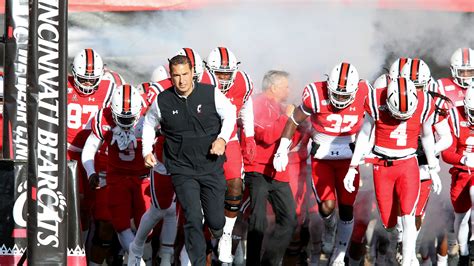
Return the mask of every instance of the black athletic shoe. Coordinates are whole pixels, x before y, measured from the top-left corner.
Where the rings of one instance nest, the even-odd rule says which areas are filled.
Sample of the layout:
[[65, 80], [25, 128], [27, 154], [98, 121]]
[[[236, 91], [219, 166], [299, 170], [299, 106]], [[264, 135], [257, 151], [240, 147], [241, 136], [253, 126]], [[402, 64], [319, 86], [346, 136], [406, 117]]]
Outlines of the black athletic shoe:
[[470, 260], [469, 255], [465, 255], [467, 256], [459, 256], [459, 260], [458, 265], [461, 266], [469, 266], [470, 262]]

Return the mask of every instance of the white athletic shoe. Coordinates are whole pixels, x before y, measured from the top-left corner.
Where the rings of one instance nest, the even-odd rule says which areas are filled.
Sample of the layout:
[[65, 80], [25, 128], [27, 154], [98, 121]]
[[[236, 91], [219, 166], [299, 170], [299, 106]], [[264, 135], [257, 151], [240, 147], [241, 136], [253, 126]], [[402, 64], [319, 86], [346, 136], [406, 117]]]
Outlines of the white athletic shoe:
[[344, 266], [345, 264], [344, 262], [345, 252], [341, 251], [336, 248], [332, 254], [331, 258], [330, 256], [329, 264], [327, 265], [336, 266]]
[[232, 251], [232, 235], [230, 234], [223, 233], [223, 234], [219, 241], [218, 246], [218, 255], [219, 253], [218, 259], [223, 263], [231, 263], [233, 262]]
[[140, 266], [142, 261], [141, 259], [143, 251], [142, 249], [140, 253], [140, 250], [134, 244], [134, 242], [133, 242], [129, 245], [128, 264], [126, 265], [131, 266]]

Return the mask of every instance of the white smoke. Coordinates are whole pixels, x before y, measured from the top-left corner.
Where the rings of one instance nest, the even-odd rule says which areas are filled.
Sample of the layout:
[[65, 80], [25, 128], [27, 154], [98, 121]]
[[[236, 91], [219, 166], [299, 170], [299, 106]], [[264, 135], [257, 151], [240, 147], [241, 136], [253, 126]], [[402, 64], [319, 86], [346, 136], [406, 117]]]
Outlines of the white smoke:
[[299, 4], [265, 3], [257, 5], [253, 4], [225, 5], [190, 11], [166, 11], [131, 13], [88, 13], [70, 14], [71, 25], [69, 33], [69, 53], [71, 57], [85, 46], [95, 48], [113, 68], [117, 68], [132, 83], [142, 82], [149, 78], [154, 68], [161, 64], [167, 63], [167, 58], [172, 57], [177, 50], [183, 47], [193, 47], [205, 59], [210, 51], [217, 46], [226, 46], [234, 52], [241, 63], [240, 68], [248, 73], [254, 81], [257, 89], [259, 89], [263, 75], [267, 70], [274, 69], [288, 70], [293, 76], [295, 97], [299, 98], [303, 86], [307, 83], [324, 77], [336, 64], [342, 61], [349, 61], [357, 67], [362, 78], [372, 79], [384, 61], [384, 57], [373, 52], [375, 46], [378, 42], [374, 26], [376, 11], [333, 4]]
[[[472, 31], [474, 15], [454, 12], [375, 9], [369, 6], [324, 2], [313, 3], [264, 1], [257, 4], [235, 3], [186, 11], [167, 11], [124, 13], [70, 13], [69, 42], [69, 54], [72, 58], [81, 48], [92, 47], [99, 52], [110, 67], [123, 75], [128, 82], [135, 84], [148, 80], [154, 68], [165, 63], [182, 47], [193, 47], [204, 59], [215, 46], [226, 46], [234, 52], [241, 63], [240, 68], [251, 76], [258, 92], [264, 72], [273, 69], [287, 70], [292, 74], [294, 92], [291, 101], [298, 102], [303, 86], [309, 82], [323, 79], [333, 66], [342, 61], [348, 61], [356, 66], [362, 78], [373, 81], [396, 58], [404, 56], [422, 58], [430, 65], [435, 79], [449, 75], [449, 58], [456, 48], [468, 46], [474, 47], [474, 35]], [[443, 191], [441, 196], [431, 195], [437, 199], [430, 203], [449, 202], [449, 184], [450, 176], [445, 165], [441, 174], [443, 181]], [[429, 204], [427, 216], [434, 218], [447, 213], [436, 204]], [[439, 223], [438, 228], [447, 225]], [[433, 219], [441, 223], [443, 219]]]

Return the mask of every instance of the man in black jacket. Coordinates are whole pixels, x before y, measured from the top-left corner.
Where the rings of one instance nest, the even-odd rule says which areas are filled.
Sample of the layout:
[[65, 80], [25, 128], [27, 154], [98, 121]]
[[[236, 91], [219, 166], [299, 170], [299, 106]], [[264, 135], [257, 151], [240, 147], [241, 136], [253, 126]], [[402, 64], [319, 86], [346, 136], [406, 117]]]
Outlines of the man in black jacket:
[[147, 167], [152, 167], [157, 163], [152, 151], [152, 147], [155, 137], [155, 131], [159, 125], [165, 138], [163, 154], [164, 161], [166, 168], [171, 175], [177, 198], [184, 211], [186, 220], [185, 227], [185, 245], [191, 261], [192, 265], [205, 265], [206, 245], [202, 228], [203, 213], [207, 224], [215, 238], [219, 238], [222, 234], [222, 230], [225, 222], [224, 211], [224, 200], [226, 185], [223, 169], [225, 146], [228, 141], [235, 126], [236, 114], [234, 105], [215, 87], [193, 81], [193, 69], [188, 57], [177, 55], [170, 60], [170, 72], [173, 86], [158, 95], [155, 102], [151, 106], [145, 118], [143, 133], [143, 155]]

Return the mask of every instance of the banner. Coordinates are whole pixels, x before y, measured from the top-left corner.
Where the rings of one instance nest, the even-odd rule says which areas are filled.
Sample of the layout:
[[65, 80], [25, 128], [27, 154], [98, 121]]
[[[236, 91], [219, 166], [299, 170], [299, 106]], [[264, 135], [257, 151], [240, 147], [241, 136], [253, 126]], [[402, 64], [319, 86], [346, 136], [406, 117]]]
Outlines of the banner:
[[27, 193], [27, 185], [26, 181], [27, 171], [27, 164], [25, 160], [0, 160], [0, 265], [16, 265], [19, 261], [25, 251], [27, 246], [26, 231], [26, 223], [27, 215], [26, 211]]
[[[0, 182], [2, 187], [1, 196], [2, 207], [0, 221], [3, 227], [0, 238], [0, 265], [7, 265], [16, 264], [27, 248], [26, 233], [26, 221], [27, 177], [26, 173], [27, 145], [26, 79], [27, 71], [28, 27], [28, 17], [29, 8], [27, 0], [6, 0], [5, 5], [5, 17], [4, 78], [3, 135], [3, 148], [2, 152], [4, 158], [10, 158], [24, 161], [20, 163], [11, 161], [0, 161], [0, 169], [4, 170], [0, 174]], [[10, 195], [6, 192], [6, 184], [13, 185]], [[8, 223], [8, 231], [3, 231], [6, 227]]]
[[28, 0], [7, 0], [5, 3], [6, 7], [5, 18], [5, 42], [4, 75], [4, 109], [3, 113], [4, 117], [3, 132], [3, 157], [23, 160], [27, 160], [27, 137], [26, 98], [27, 53], [28, 43]]
[[78, 266], [82, 265], [86, 266], [87, 262], [85, 250], [82, 244], [82, 234], [80, 224], [79, 195], [78, 188], [77, 165], [77, 161], [68, 161], [67, 176], [67, 184], [68, 220], [68, 239], [67, 248], [68, 252], [67, 265], [73, 265]]
[[27, 230], [28, 242], [28, 265], [67, 265], [67, 250], [68, 220], [66, 160], [66, 98], [67, 86], [66, 82], [67, 74], [67, 1], [49, 0], [30, 0], [30, 26], [29, 30], [27, 94], [28, 132], [28, 192], [30, 196], [28, 200], [28, 226]]

